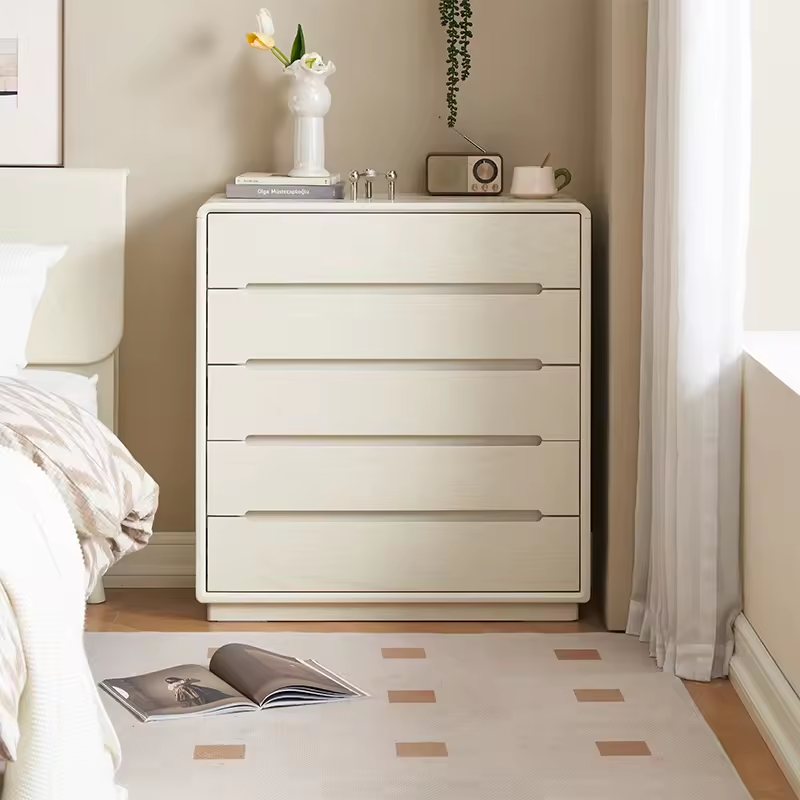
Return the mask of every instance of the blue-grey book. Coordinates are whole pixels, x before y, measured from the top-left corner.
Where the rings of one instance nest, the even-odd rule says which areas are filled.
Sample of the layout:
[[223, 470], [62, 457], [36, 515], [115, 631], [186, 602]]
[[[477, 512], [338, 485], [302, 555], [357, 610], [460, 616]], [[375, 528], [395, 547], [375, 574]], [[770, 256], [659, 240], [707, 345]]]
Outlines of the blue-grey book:
[[328, 186], [308, 185], [281, 185], [231, 184], [227, 185], [226, 196], [230, 199], [249, 199], [310, 200], [342, 200], [345, 196], [345, 184], [342, 182]]

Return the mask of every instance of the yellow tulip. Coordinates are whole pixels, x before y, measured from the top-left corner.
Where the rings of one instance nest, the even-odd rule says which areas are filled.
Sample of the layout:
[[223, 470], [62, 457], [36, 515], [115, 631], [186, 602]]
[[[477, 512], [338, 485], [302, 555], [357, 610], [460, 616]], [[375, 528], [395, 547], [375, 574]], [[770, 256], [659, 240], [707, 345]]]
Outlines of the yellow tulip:
[[247, 34], [247, 41], [250, 46], [262, 50], [273, 50], [275, 47], [275, 42], [274, 38], [265, 34], [252, 32]]
[[258, 32], [252, 32], [247, 34], [247, 41], [250, 46], [256, 49], [271, 52], [281, 63], [284, 67], [288, 67], [290, 62], [286, 56], [277, 46], [274, 38], [275, 28], [270, 12], [266, 9], [262, 7], [257, 16]]

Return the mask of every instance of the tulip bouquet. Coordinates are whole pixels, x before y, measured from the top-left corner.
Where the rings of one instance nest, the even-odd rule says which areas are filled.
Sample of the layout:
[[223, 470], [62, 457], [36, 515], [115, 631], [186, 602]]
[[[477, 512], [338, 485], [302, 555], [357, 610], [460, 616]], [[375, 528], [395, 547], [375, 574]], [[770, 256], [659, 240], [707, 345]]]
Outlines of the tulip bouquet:
[[249, 32], [246, 37], [249, 45], [257, 49], [271, 52], [280, 62], [287, 69], [300, 67], [311, 72], [321, 74], [334, 71], [332, 63], [326, 64], [318, 52], [307, 53], [303, 26], [298, 24], [296, 34], [289, 58], [277, 45], [275, 39], [275, 28], [271, 14], [266, 8], [262, 8], [257, 15], [258, 32]]

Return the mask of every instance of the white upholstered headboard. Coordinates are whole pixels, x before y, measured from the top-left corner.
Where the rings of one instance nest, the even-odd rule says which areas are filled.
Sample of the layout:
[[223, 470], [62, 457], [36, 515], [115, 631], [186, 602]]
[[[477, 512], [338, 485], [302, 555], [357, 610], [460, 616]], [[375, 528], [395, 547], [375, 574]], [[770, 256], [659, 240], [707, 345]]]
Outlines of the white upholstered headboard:
[[31, 168], [1, 168], [0, 173], [0, 241], [39, 244], [68, 245], [67, 255], [53, 270], [32, 327], [27, 353], [30, 365], [98, 376], [98, 399], [101, 420], [116, 430], [116, 408], [117, 352], [123, 332], [124, 272], [127, 170]]

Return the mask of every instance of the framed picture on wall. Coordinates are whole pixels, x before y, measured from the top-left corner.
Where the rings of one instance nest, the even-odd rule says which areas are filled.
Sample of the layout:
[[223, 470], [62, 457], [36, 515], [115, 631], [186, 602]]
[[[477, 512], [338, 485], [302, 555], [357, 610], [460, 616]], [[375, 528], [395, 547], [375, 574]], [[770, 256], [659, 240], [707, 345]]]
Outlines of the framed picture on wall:
[[62, 0], [0, 0], [0, 166], [62, 166], [62, 87], [63, 43]]

